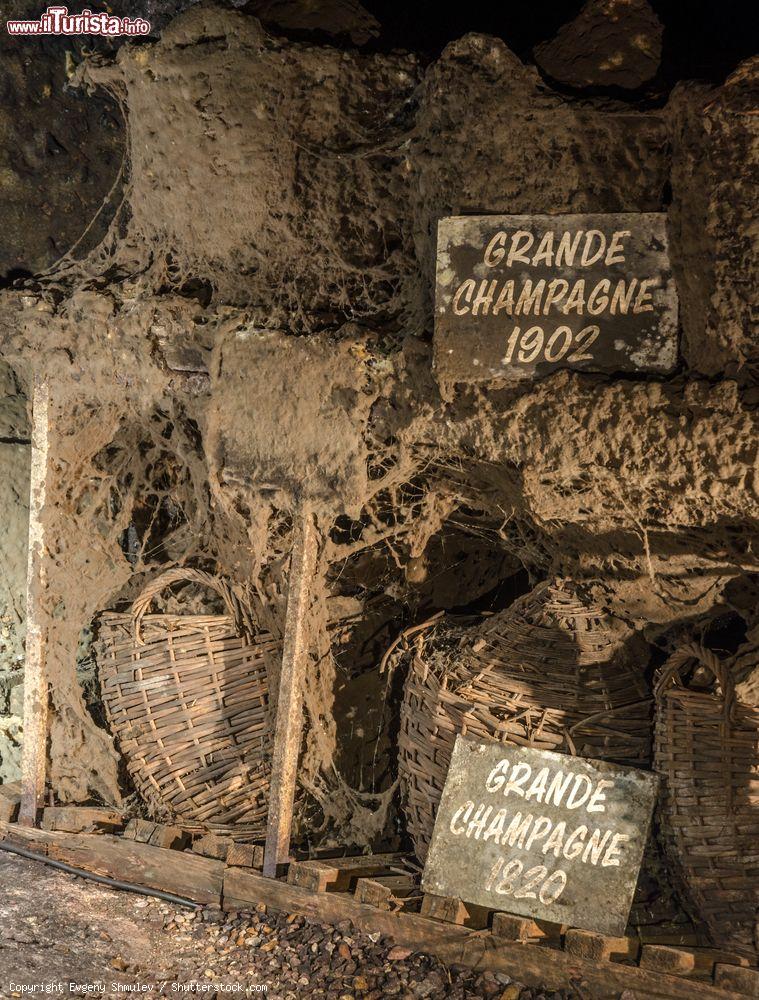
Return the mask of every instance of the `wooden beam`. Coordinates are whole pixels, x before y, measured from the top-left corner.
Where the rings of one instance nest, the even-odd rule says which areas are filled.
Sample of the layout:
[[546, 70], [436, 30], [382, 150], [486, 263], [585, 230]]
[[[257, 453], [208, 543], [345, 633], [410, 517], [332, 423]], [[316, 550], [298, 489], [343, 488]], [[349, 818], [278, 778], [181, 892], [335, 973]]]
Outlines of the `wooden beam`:
[[316, 535], [314, 519], [309, 507], [304, 504], [297, 514], [291, 560], [282, 665], [279, 682], [276, 723], [270, 787], [267, 831], [263, 872], [268, 877], [276, 877], [277, 865], [288, 862], [298, 759], [302, 735], [302, 680], [308, 654], [308, 630], [307, 621], [311, 590], [310, 585], [316, 565]]
[[394, 853], [388, 854], [365, 855], [324, 860], [314, 860], [294, 861], [290, 863], [287, 878], [289, 883], [314, 892], [340, 891], [345, 892], [351, 888], [359, 877], [388, 874], [402, 869], [402, 862], [405, 855]]
[[48, 465], [49, 419], [49, 385], [46, 377], [35, 375], [33, 383], [31, 461], [27, 577], [25, 663], [24, 672], [23, 747], [21, 770], [22, 795], [18, 822], [29, 827], [36, 825], [38, 814], [44, 803], [48, 725], [48, 683], [45, 659], [45, 632], [39, 598], [45, 586], [45, 545], [43, 516], [46, 500], [46, 485]]
[[26, 828], [0, 823], [0, 838], [84, 870], [141, 886], [167, 891], [202, 904], [220, 905], [224, 868], [224, 863], [187, 852], [177, 851], [106, 834], [70, 834]]
[[89, 832], [87, 833], [104, 832], [112, 833], [124, 826], [123, 815], [118, 809], [95, 807], [65, 806], [61, 807], [47, 807], [43, 809], [41, 825], [44, 830], [73, 833]]
[[223, 905], [228, 910], [252, 910], [260, 902], [275, 911], [301, 914], [322, 924], [349, 920], [358, 931], [386, 935], [399, 945], [437, 956], [443, 963], [464, 965], [478, 969], [504, 973], [528, 985], [564, 988], [573, 980], [582, 980], [584, 989], [597, 1000], [617, 1000], [626, 989], [648, 1000], [735, 1000], [735, 993], [695, 980], [655, 973], [614, 962], [587, 960], [550, 947], [506, 940], [489, 934], [407, 913], [393, 913], [360, 903], [351, 895], [333, 892], [313, 893], [282, 881], [270, 879], [241, 868], [227, 868], [224, 876]]

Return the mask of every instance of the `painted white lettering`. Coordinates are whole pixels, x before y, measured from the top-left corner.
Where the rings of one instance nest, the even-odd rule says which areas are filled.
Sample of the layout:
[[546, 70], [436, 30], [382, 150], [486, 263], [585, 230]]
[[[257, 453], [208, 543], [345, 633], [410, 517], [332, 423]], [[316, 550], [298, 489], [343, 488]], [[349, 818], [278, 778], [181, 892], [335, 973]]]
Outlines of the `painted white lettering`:
[[630, 836], [625, 834], [615, 833], [604, 856], [601, 863], [603, 867], [620, 865], [620, 859], [618, 856], [622, 843], [630, 840]]
[[519, 230], [512, 236], [511, 245], [507, 259], [507, 267], [512, 267], [515, 261], [529, 265], [531, 262], [528, 252], [534, 243], [534, 236], [530, 232]]
[[[580, 262], [582, 266], [590, 266], [603, 257], [606, 247], [606, 237], [600, 230], [590, 230], [586, 233], [584, 246]], [[591, 249], [595, 240], [599, 244], [596, 250]]]
[[588, 830], [586, 826], [582, 825], [570, 833], [565, 842], [562, 853], [567, 860], [572, 860], [582, 853], [584, 843]]
[[488, 792], [495, 792], [502, 788], [505, 782], [509, 766], [509, 762], [504, 758], [492, 769], [486, 780], [485, 785]]
[[[466, 827], [466, 823], [474, 807], [473, 801], [468, 801], [457, 809], [450, 821], [450, 829], [453, 834], [457, 836], [465, 833]], [[456, 824], [460, 817], [463, 821], [463, 825], [457, 829]]]
[[593, 865], [597, 865], [602, 855], [607, 842], [611, 836], [611, 830], [606, 830], [602, 838], [600, 829], [595, 829], [590, 838], [586, 844], [582, 859], [583, 863], [587, 864], [589, 859]]
[[538, 802], [543, 802], [543, 798], [545, 793], [550, 771], [549, 767], [544, 767], [538, 772], [524, 796], [526, 800], [533, 797], [537, 798]]
[[637, 314], [642, 312], [653, 311], [654, 307], [653, 302], [652, 293], [648, 290], [649, 286], [656, 286], [658, 279], [645, 279], [640, 282], [640, 287], [633, 310], [634, 313]]
[[592, 794], [588, 803], [587, 808], [587, 812], [605, 812], [605, 806], [601, 803], [605, 802], [606, 797], [604, 793], [604, 789], [609, 788], [613, 788], [615, 784], [614, 780], [601, 779], [597, 784], [595, 789]]
[[472, 295], [476, 286], [474, 279], [466, 279], [459, 287], [454, 296], [452, 304], [452, 310], [455, 315], [466, 315], [469, 311], [469, 305], [461, 306], [462, 298], [466, 303], [470, 303]]
[[[566, 809], [576, 809], [583, 805], [589, 797], [592, 787], [592, 783], [590, 779], [587, 775], [581, 774], [575, 776], [574, 784], [566, 800]], [[579, 798], [578, 794], [581, 784], [585, 785], [584, 791]]]
[[508, 796], [512, 791], [521, 797], [524, 797], [524, 790], [521, 786], [525, 785], [530, 776], [532, 770], [530, 765], [524, 762], [519, 762], [512, 768], [511, 777], [507, 782], [504, 789], [504, 796]]
[[593, 288], [588, 296], [587, 307], [588, 313], [592, 315], [598, 315], [603, 312], [609, 302], [609, 298], [608, 294], [611, 284], [608, 279], [602, 279]]
[[605, 259], [605, 265], [607, 266], [618, 263], [624, 263], [624, 247], [622, 243], [622, 239], [631, 235], [631, 231], [615, 231], [610, 241]]
[[556, 252], [555, 261], [556, 267], [566, 266], [568, 267], [572, 266], [580, 244], [583, 233], [579, 231], [574, 235], [569, 232], [564, 232], [561, 238]]
[[521, 813], [519, 812], [514, 815], [505, 835], [501, 839], [501, 844], [508, 842], [509, 846], [514, 847], [516, 843], [521, 849], [524, 845], [524, 842], [533, 819], [533, 814], [528, 814], [523, 818]]
[[486, 248], [483, 259], [486, 266], [491, 267], [497, 266], [503, 259], [505, 255], [505, 245], [507, 238], [506, 232], [500, 231], [491, 238]]
[[526, 842], [526, 849], [530, 850], [534, 842], [544, 838], [552, 828], [552, 822], [548, 817], [542, 816], [536, 820], [533, 828]]

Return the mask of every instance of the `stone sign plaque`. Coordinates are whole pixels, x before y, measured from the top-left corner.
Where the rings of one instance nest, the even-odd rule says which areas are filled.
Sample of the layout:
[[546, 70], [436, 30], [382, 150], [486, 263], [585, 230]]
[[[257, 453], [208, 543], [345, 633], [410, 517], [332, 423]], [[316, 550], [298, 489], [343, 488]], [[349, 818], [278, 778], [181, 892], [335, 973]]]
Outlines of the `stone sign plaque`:
[[458, 735], [440, 804], [422, 882], [424, 891], [499, 910], [614, 935], [624, 934], [649, 828], [659, 777], [631, 768], [544, 751], [498, 744], [483, 745]]
[[667, 254], [666, 215], [659, 213], [635, 214], [542, 216], [463, 216], [440, 219], [438, 231], [434, 366], [438, 378], [447, 382], [472, 382], [541, 376], [561, 368], [600, 372], [670, 372], [677, 363], [677, 295]]

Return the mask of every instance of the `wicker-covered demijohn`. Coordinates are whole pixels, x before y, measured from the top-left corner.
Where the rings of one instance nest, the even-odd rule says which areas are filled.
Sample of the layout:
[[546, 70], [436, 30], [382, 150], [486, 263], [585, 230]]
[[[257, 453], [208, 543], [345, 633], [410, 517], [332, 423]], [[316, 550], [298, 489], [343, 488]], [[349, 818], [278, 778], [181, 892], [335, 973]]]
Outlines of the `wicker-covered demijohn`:
[[688, 643], [672, 655], [659, 673], [656, 683], [655, 767], [663, 776], [660, 804], [660, 828], [669, 865], [699, 918], [706, 924], [716, 944], [757, 958], [756, 930], [759, 913], [759, 707], [742, 703], [736, 695], [732, 665], [696, 643]]
[[[265, 832], [272, 730], [269, 709], [269, 669], [279, 645], [270, 636], [257, 630], [248, 606], [227, 583], [197, 570], [177, 568], [150, 582], [127, 613], [105, 612], [101, 617], [97, 653], [103, 702], [109, 722], [135, 786], [156, 816], [174, 821], [187, 830], [229, 833], [239, 839], [257, 838]], [[192, 582], [212, 588], [223, 598], [227, 613], [202, 615], [146, 614], [151, 601], [162, 589], [179, 582]]]
[[603, 611], [588, 589], [565, 581], [542, 584], [508, 608], [472, 626], [439, 617], [427, 625], [408, 630], [386, 658], [395, 667], [401, 662], [407, 670], [401, 713], [399, 770], [405, 813], [418, 858], [425, 859], [456, 735], [461, 733], [487, 741], [497, 741], [645, 767], [650, 758], [651, 696], [644, 676], [645, 646], [626, 625]]

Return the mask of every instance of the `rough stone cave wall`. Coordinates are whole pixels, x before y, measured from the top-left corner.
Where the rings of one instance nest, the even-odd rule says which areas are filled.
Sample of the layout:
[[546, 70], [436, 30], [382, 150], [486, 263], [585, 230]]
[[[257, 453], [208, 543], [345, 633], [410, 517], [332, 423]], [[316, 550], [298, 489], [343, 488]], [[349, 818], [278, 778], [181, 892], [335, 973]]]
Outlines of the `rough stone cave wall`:
[[[203, 5], [180, 16], [155, 44], [121, 47], [115, 59], [92, 56], [75, 73], [80, 86], [107, 90], [122, 107], [127, 125], [128, 175], [123, 201], [101, 246], [0, 297], [0, 346], [15, 371], [48, 370], [53, 394], [46, 610], [52, 687], [51, 784], [60, 801], [120, 800], [126, 792], [110, 736], [92, 717], [76, 673], [83, 635], [99, 611], [133, 595], [157, 568], [188, 562], [250, 586], [265, 624], [282, 628], [293, 508], [306, 496], [315, 508], [320, 535], [320, 579], [313, 605], [313, 660], [306, 691], [308, 730], [301, 769], [311, 833], [357, 841], [376, 840], [387, 826], [392, 789], [387, 711], [362, 708], [382, 643], [367, 639], [367, 621], [386, 642], [424, 610], [468, 604], [523, 567], [532, 582], [557, 574], [605, 581], [611, 607], [663, 652], [684, 633], [732, 613], [751, 625], [750, 577], [759, 569], [752, 547], [759, 507], [756, 471], [756, 330], [752, 323], [756, 267], [749, 177], [759, 126], [750, 95], [759, 65], [746, 63], [720, 88], [682, 84], [664, 105], [645, 109], [617, 98], [560, 95], [495, 38], [471, 34], [453, 43], [429, 66], [409, 54], [380, 54], [284, 40], [244, 13]], [[435, 224], [445, 214], [471, 211], [525, 213], [668, 211], [682, 322], [681, 366], [668, 380], [561, 373], [536, 383], [438, 387], [430, 371]], [[342, 743], [347, 726], [379, 733], [379, 769], [352, 762]], [[453, 546], [485, 569], [457, 582], [444, 558]]]

